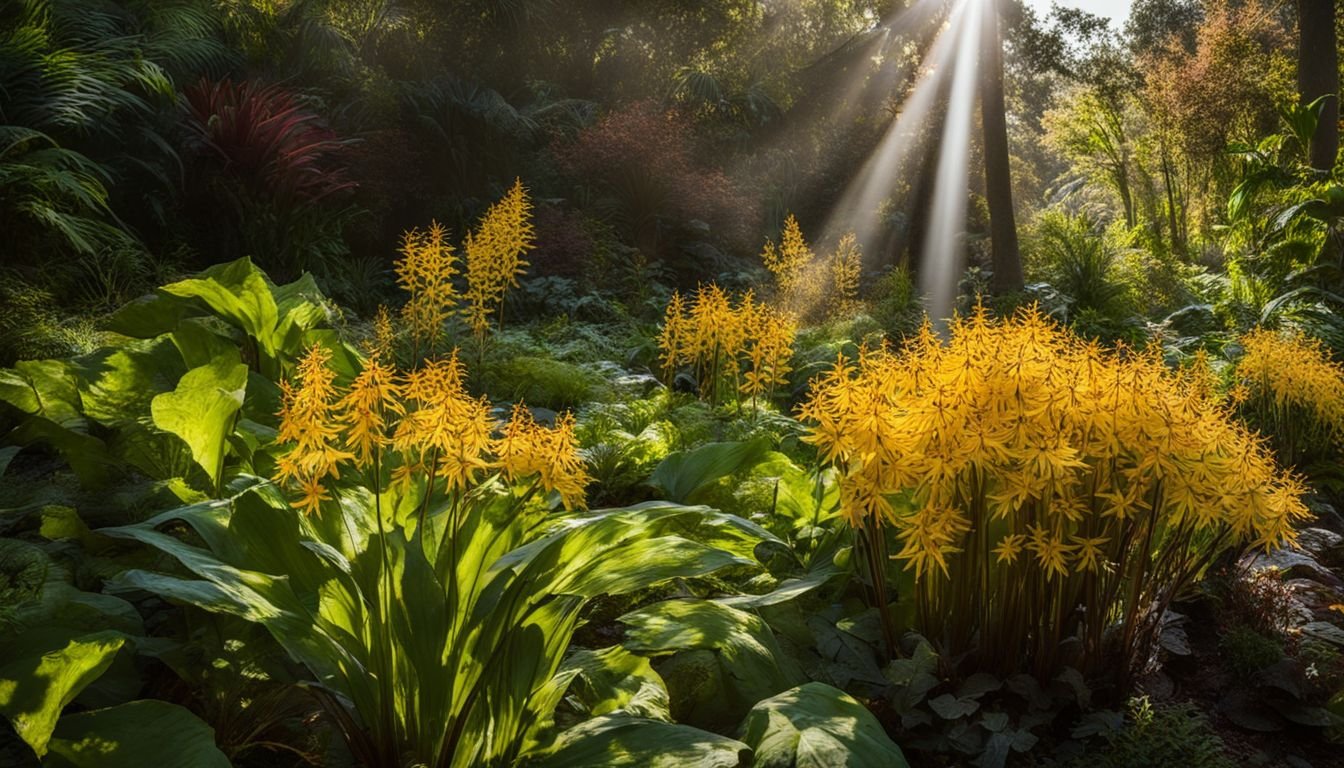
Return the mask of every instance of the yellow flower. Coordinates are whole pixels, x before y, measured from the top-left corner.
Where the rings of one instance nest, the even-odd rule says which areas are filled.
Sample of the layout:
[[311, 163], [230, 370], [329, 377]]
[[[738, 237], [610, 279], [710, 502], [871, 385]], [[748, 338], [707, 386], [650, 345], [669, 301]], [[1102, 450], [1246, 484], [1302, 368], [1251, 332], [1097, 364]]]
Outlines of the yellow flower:
[[558, 416], [554, 427], [547, 428], [537, 424], [530, 410], [521, 404], [516, 404], [502, 436], [494, 443], [494, 451], [504, 475], [512, 481], [536, 475], [544, 490], [557, 492], [567, 510], [584, 506], [586, 486], [591, 482], [578, 451], [574, 433], [574, 417], [568, 413]]
[[1076, 562], [1078, 569], [1095, 572], [1105, 563], [1105, 552], [1100, 548], [1110, 540], [1106, 537], [1090, 537], [1074, 536], [1071, 540], [1077, 545], [1078, 551]]
[[787, 295], [796, 289], [806, 268], [814, 260], [814, 254], [806, 243], [796, 218], [791, 213], [786, 219], [780, 245], [776, 246], [774, 242], [768, 241], [761, 255], [763, 263], [775, 278], [777, 286], [781, 295]]
[[1061, 576], [1068, 576], [1069, 555], [1079, 547], [1072, 545], [1066, 545], [1059, 534], [1050, 532], [1039, 526], [1030, 526], [1030, 539], [1026, 546], [1030, 550], [1036, 555], [1037, 561], [1045, 571], [1048, 577]]
[[1003, 564], [1013, 564], [1022, 551], [1026, 538], [1024, 534], [1010, 534], [1004, 536], [992, 551], [996, 556], [996, 562]]
[[385, 433], [386, 418], [389, 413], [400, 413], [402, 409], [398, 396], [400, 390], [394, 379], [394, 371], [374, 357], [367, 361], [362, 371], [357, 375], [348, 392], [336, 405], [337, 421], [346, 426], [346, 447], [354, 452], [356, 467], [365, 468], [373, 461], [374, 453], [388, 443]]

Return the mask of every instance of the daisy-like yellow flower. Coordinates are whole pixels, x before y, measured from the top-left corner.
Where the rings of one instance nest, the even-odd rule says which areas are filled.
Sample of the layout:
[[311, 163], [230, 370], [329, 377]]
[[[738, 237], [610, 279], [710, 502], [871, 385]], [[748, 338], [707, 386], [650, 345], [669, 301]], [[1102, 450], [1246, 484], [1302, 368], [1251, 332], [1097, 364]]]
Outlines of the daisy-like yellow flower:
[[1066, 545], [1059, 534], [1047, 530], [1039, 526], [1031, 526], [1029, 540], [1026, 546], [1035, 554], [1037, 561], [1049, 577], [1060, 576], [1068, 576], [1070, 555], [1079, 547], [1072, 545]]
[[1092, 537], [1074, 536], [1071, 540], [1076, 544], [1078, 553], [1075, 562], [1078, 569], [1093, 572], [1099, 570], [1105, 563], [1105, 553], [1102, 548], [1110, 539], [1106, 537]]
[[1010, 534], [1004, 536], [992, 551], [996, 558], [996, 562], [1002, 564], [1011, 564], [1015, 562], [1023, 550], [1026, 539], [1024, 534]]

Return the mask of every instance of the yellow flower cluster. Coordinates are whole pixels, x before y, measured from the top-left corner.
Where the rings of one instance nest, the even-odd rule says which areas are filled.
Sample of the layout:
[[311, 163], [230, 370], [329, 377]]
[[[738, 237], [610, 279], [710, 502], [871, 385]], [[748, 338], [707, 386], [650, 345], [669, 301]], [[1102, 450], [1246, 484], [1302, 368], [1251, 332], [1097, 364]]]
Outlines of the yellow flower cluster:
[[738, 391], [755, 399], [761, 397], [772, 400], [776, 387], [787, 385], [797, 326], [794, 316], [787, 312], [777, 310], [764, 303], [754, 303], [746, 295], [739, 310], [746, 340], [746, 366]]
[[787, 382], [797, 321], [792, 315], [756, 301], [749, 290], [735, 304], [730, 296], [718, 286], [712, 283], [700, 287], [687, 302], [677, 291], [670, 299], [659, 338], [662, 366], [667, 376], [683, 365], [694, 366], [703, 394], [717, 400], [719, 381], [730, 376], [737, 390], [753, 397], [772, 395], [775, 387]]
[[465, 388], [466, 368], [455, 353], [448, 358], [431, 361], [405, 375], [400, 391], [406, 404], [405, 415], [400, 419], [392, 436], [391, 444], [403, 460], [393, 473], [393, 482], [406, 489], [416, 477], [429, 475], [432, 485], [441, 479], [449, 492], [464, 490], [478, 481], [480, 473], [491, 466], [488, 454], [494, 424], [488, 400], [471, 396]]
[[413, 338], [425, 344], [426, 349], [431, 349], [441, 336], [444, 322], [453, 314], [458, 298], [452, 279], [457, 273], [457, 258], [452, 245], [448, 243], [446, 230], [436, 222], [432, 222], [427, 231], [412, 229], [404, 234], [400, 250], [401, 258], [394, 262], [398, 285], [410, 295], [402, 311], [402, 317]]
[[840, 318], [859, 312], [859, 287], [862, 271], [862, 251], [855, 234], [851, 232], [843, 236], [829, 255], [819, 259], [808, 245], [795, 216], [789, 215], [779, 245], [768, 240], [760, 257], [775, 279], [775, 301], [799, 317]]
[[914, 574], [920, 630], [951, 639], [951, 652], [974, 652], [1010, 671], [1030, 657], [1040, 673], [1058, 668], [1061, 640], [1075, 634], [1097, 670], [1110, 626], [1121, 625], [1127, 664], [1146, 655], [1154, 618], [1224, 548], [1242, 540], [1268, 548], [1295, 538], [1294, 524], [1308, 516], [1301, 481], [1279, 469], [1263, 441], [1236, 419], [1213, 391], [1207, 369], [1171, 370], [1157, 351], [1104, 350], [1073, 335], [1031, 309], [999, 322], [978, 307], [972, 316], [954, 321], [946, 341], [926, 327], [899, 350], [865, 350], [857, 361], [844, 358], [817, 380], [800, 412], [810, 424], [807, 438], [841, 473], [841, 509], [852, 525], [870, 532], [893, 527], [901, 549], [893, 556]]
[[467, 234], [463, 245], [467, 282], [465, 294], [459, 295], [452, 279], [459, 273], [457, 256], [444, 228], [435, 222], [424, 232], [414, 228], [405, 234], [395, 266], [398, 283], [410, 296], [402, 312], [403, 320], [422, 351], [432, 354], [448, 319], [461, 313], [478, 338], [483, 338], [489, 327], [491, 313], [498, 311], [502, 319], [504, 295], [509, 287], [518, 285], [518, 278], [529, 264], [521, 257], [535, 246], [535, 232], [531, 217], [532, 203], [519, 179], [504, 197], [489, 208], [476, 230]]
[[[1169, 371], [1157, 353], [1108, 353], [1067, 333], [1031, 310], [1007, 322], [993, 322], [982, 309], [953, 325], [950, 340], [943, 344], [927, 327], [900, 352], [868, 351], [855, 364], [843, 359], [816, 384], [801, 413], [812, 425], [808, 439], [844, 472], [844, 512], [855, 525], [872, 516], [897, 527], [906, 546], [898, 556], [921, 577], [948, 570], [947, 557], [962, 550], [963, 534], [974, 526], [1005, 528], [1003, 546], [1000, 562], [1012, 563], [1025, 545], [1043, 570], [1056, 575], [1096, 569], [1119, 557], [1114, 548], [1097, 551], [1106, 541], [1118, 542], [1127, 528], [1150, 517], [1166, 530], [1214, 531], [1225, 527], [1235, 535], [1269, 547], [1294, 537], [1293, 522], [1306, 516], [1299, 483], [1279, 471], [1263, 445], [1210, 396], [1201, 374]], [[913, 491], [913, 509], [897, 510], [889, 495]]]
[[1296, 448], [1312, 445], [1318, 449], [1344, 436], [1344, 367], [1333, 360], [1320, 342], [1299, 332], [1284, 333], [1258, 328], [1240, 338], [1244, 353], [1234, 368], [1237, 380], [1232, 397], [1260, 426], [1275, 437], [1282, 450], [1287, 449], [1286, 461], [1295, 461]]
[[490, 314], [498, 309], [502, 318], [504, 294], [508, 287], [518, 285], [518, 278], [529, 264], [521, 256], [535, 247], [535, 233], [531, 218], [531, 202], [521, 180], [517, 180], [507, 194], [490, 208], [476, 231], [468, 233], [465, 245], [468, 285], [466, 296], [468, 303], [462, 312], [479, 339], [488, 331]]
[[776, 245], [773, 241], [767, 241], [761, 256], [763, 263], [775, 278], [777, 288], [779, 293], [786, 296], [795, 292], [802, 281], [805, 272], [814, 259], [814, 254], [807, 244], [794, 214], [789, 214], [785, 222], [780, 244]]
[[568, 413], [558, 416], [554, 427], [548, 428], [537, 424], [530, 410], [520, 404], [514, 407], [510, 420], [495, 448], [499, 463], [506, 477], [513, 481], [535, 475], [539, 477], [542, 487], [558, 492], [566, 509], [582, 505], [586, 486], [591, 481], [579, 457], [574, 429], [575, 423], [573, 415]]
[[282, 406], [276, 443], [293, 443], [293, 447], [277, 458], [276, 479], [283, 482], [296, 482], [304, 496], [293, 505], [309, 513], [316, 510], [322, 501], [330, 498], [322, 483], [328, 477], [339, 478], [339, 464], [354, 458], [353, 454], [339, 448], [340, 429], [337, 418], [339, 392], [334, 383], [335, 375], [328, 365], [331, 355], [330, 350], [314, 345], [297, 365], [297, 387], [286, 381], [281, 382]]
[[346, 390], [337, 386], [329, 364], [331, 352], [315, 344], [299, 364], [297, 383], [281, 382], [283, 397], [277, 444], [290, 444], [277, 460], [276, 481], [297, 483], [303, 496], [293, 505], [311, 515], [331, 496], [323, 481], [338, 478], [340, 465], [349, 463], [359, 470], [373, 469], [378, 476], [388, 466], [392, 483], [404, 491], [424, 477], [426, 492], [462, 493], [479, 484], [487, 474], [497, 470], [514, 483], [533, 476], [542, 490], [557, 492], [566, 508], [582, 507], [588, 478], [576, 443], [572, 415], [561, 416], [553, 429], [538, 425], [525, 408], [515, 408], [512, 421], [500, 431], [486, 398], [473, 398], [465, 388], [466, 372], [455, 351], [449, 358], [431, 361], [408, 373], [399, 373], [376, 356], [367, 361]]

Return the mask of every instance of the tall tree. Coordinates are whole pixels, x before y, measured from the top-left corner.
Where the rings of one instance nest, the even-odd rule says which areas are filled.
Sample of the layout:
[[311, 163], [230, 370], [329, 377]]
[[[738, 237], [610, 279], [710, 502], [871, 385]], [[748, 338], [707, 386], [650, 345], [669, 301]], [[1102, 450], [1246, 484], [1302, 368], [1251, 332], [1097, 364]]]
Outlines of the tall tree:
[[1333, 96], [1325, 102], [1310, 148], [1310, 160], [1313, 167], [1327, 172], [1333, 167], [1338, 150], [1339, 88], [1338, 53], [1335, 32], [1335, 0], [1298, 0], [1299, 28], [1298, 89], [1304, 104], [1326, 95]]
[[991, 251], [994, 290], [1000, 294], [1023, 289], [1024, 279], [1018, 243], [1013, 204], [1004, 94], [1002, 44], [999, 31], [999, 11], [997, 2], [991, 2], [985, 13], [982, 40], [984, 71], [981, 80], [981, 108], [984, 139], [986, 196], [990, 215]]

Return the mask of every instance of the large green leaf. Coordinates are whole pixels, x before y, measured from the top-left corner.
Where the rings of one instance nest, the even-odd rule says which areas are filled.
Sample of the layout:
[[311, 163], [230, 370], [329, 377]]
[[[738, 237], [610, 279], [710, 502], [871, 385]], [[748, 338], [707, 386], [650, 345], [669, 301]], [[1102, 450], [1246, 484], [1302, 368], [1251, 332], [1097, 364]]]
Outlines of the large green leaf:
[[662, 491], [668, 500], [679, 503], [694, 503], [712, 484], [741, 470], [764, 458], [770, 450], [770, 442], [764, 438], [757, 438], [752, 441], [711, 443], [689, 451], [670, 454], [656, 467], [650, 479], [650, 484]]
[[89, 354], [74, 358], [69, 365], [77, 380], [82, 414], [105, 426], [116, 427], [143, 418], [149, 412], [152, 399], [158, 394], [171, 391], [186, 370], [179, 352], [168, 337], [148, 340], [132, 340], [120, 346], [105, 347]]
[[590, 768], [597, 765], [606, 768], [684, 768], [691, 765], [700, 768], [733, 768], [750, 765], [751, 750], [740, 742], [692, 727], [617, 715], [591, 719], [562, 733], [552, 751], [544, 756], [524, 763], [527, 768]]
[[213, 729], [183, 707], [159, 700], [142, 700], [68, 716], [60, 720], [50, 743], [50, 765], [85, 768], [229, 768], [230, 762], [215, 744]]
[[[423, 529], [408, 537], [400, 524], [379, 533], [376, 521], [398, 519], [394, 498], [346, 488], [320, 514], [305, 518], [265, 485], [228, 500], [175, 510], [138, 525], [103, 530], [106, 535], [148, 543], [177, 559], [195, 579], [134, 570], [121, 574], [115, 585], [136, 587], [263, 624], [292, 657], [306, 665], [332, 697], [328, 708], [352, 723], [351, 748], [364, 762], [385, 763], [407, 759], [456, 767], [509, 762], [543, 747], [555, 706], [581, 673], [580, 685], [611, 688], [606, 681], [632, 670], [640, 682], [622, 681], [614, 694], [592, 694], [590, 707], [655, 713], [661, 707], [655, 676], [646, 664], [621, 652], [565, 669], [560, 666], [586, 598], [639, 590], [676, 577], [704, 575], [722, 567], [755, 565], [751, 559], [676, 534], [701, 527], [741, 551], [748, 550], [749, 524], [731, 525], [719, 512], [665, 504], [576, 515], [538, 529], [539, 510], [518, 510], [514, 495], [485, 486], [472, 494], [454, 536], [447, 535], [452, 506], [446, 499], [430, 506]], [[158, 529], [176, 521], [191, 525], [207, 547], [194, 546]]]
[[45, 643], [26, 642], [21, 650], [11, 646], [7, 649], [11, 657], [0, 668], [0, 710], [10, 721], [16, 732], [40, 757], [46, 754], [49, 740], [63, 709], [87, 686], [99, 677], [108, 667], [127, 639], [116, 631], [104, 631], [69, 639], [63, 642], [59, 638]]
[[156, 426], [181, 438], [189, 447], [196, 463], [207, 474], [213, 487], [218, 488], [221, 477], [227, 438], [232, 430], [235, 415], [242, 406], [247, 382], [247, 367], [239, 362], [236, 353], [219, 356], [209, 364], [187, 371], [173, 391], [157, 395], [152, 402], [151, 413]]
[[874, 716], [857, 701], [840, 690], [820, 683], [810, 682], [760, 702], [748, 714], [739, 732], [742, 741], [755, 750], [754, 766], [761, 768], [908, 768], [908, 764], [898, 746], [890, 739]]
[[[658, 655], [681, 652], [662, 670], [673, 699], [673, 714], [681, 720], [684, 713], [694, 717], [696, 723], [711, 725], [707, 707], [733, 720], [742, 717], [754, 703], [807, 681], [797, 662], [784, 653], [769, 627], [758, 616], [714, 601], [683, 599], [661, 602], [623, 615], [619, 620], [627, 626], [625, 647], [638, 653]], [[704, 687], [705, 680], [713, 680], [722, 690]]]
[[565, 660], [562, 670], [573, 669], [576, 673], [570, 692], [571, 699], [591, 715], [597, 716], [617, 713], [657, 720], [671, 721], [668, 693], [662, 679], [653, 669], [647, 658], [633, 654], [618, 645], [600, 650], [583, 650], [573, 653]]
[[83, 413], [78, 381], [69, 362], [55, 360], [19, 361], [14, 369], [0, 370], [0, 398], [29, 415], [7, 436], [10, 441], [22, 445], [44, 442], [57, 449], [84, 482], [100, 483], [107, 479], [111, 462], [103, 441], [89, 434], [89, 424]]
[[190, 318], [213, 317], [237, 329], [255, 345], [257, 369], [276, 380], [283, 374], [285, 365], [297, 357], [307, 342], [306, 333], [326, 319], [325, 299], [309, 274], [290, 284], [276, 287], [247, 257], [235, 261], [212, 267], [191, 278], [162, 287], [154, 294], [131, 303], [115, 314], [109, 324], [110, 330], [137, 338], [149, 338], [178, 331]]

